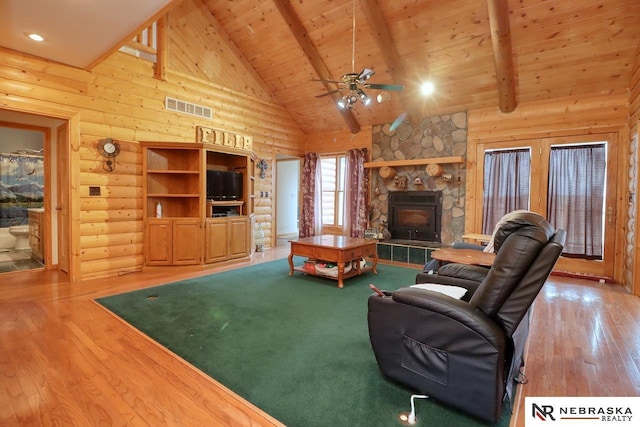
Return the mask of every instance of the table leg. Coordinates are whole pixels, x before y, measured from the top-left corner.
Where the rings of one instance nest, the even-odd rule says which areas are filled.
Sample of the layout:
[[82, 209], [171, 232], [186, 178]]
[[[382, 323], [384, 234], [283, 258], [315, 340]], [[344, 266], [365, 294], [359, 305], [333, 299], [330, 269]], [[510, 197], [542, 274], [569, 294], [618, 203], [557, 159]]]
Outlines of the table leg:
[[289, 276], [292, 276], [294, 271], [293, 258], [293, 250], [288, 257], [288, 261], [290, 269], [289, 274]]
[[374, 247], [373, 255], [373, 259], [372, 270], [374, 274], [377, 274], [377, 269], [376, 269], [379, 257], [378, 257], [377, 253], [377, 249]]
[[343, 283], [344, 271], [345, 265], [344, 267], [344, 262], [339, 262], [338, 265], [338, 286], [339, 288], [343, 288]]

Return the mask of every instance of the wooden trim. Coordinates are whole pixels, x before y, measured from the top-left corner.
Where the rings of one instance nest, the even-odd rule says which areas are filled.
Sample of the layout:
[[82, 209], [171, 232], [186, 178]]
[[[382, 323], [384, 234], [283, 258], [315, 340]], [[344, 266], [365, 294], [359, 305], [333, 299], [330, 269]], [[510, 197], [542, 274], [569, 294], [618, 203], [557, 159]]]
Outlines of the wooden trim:
[[152, 47], [142, 43], [136, 40], [131, 40], [125, 45], [132, 48], [133, 49], [141, 51], [152, 55], [156, 55], [157, 53], [156, 49]]
[[155, 78], [165, 81], [168, 66], [169, 50], [169, 34], [168, 30], [169, 26], [169, 15], [165, 15], [157, 21], [157, 45], [155, 71]]

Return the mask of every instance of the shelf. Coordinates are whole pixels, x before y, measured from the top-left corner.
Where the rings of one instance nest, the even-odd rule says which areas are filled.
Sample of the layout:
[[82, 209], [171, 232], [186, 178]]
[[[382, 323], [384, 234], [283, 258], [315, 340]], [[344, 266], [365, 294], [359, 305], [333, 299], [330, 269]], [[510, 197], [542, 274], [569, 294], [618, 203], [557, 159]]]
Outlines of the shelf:
[[200, 173], [199, 171], [187, 170], [147, 170], [147, 174], [195, 174], [199, 175]]
[[148, 196], [146, 197], [164, 198], [190, 198], [199, 197], [199, 194], [187, 193], [178, 194], [174, 193], [150, 193], [146, 195]]
[[[294, 271], [296, 271], [313, 276], [325, 278], [334, 280], [338, 280], [337, 274], [336, 276], [314, 272], [307, 270], [300, 266], [294, 267]], [[348, 272], [343, 274], [343, 280], [349, 278], [362, 274], [366, 272], [372, 271], [373, 269], [372, 265], [368, 265], [361, 268], [359, 272], [357, 268], [353, 268]]]
[[364, 168], [378, 168], [386, 166], [388, 167], [399, 166], [413, 166], [417, 165], [438, 164], [443, 164], [464, 163], [465, 161], [462, 156], [456, 156], [452, 157], [442, 157], [419, 159], [400, 160], [388, 161], [384, 161], [368, 162], [364, 163]]
[[213, 206], [240, 206], [244, 205], [244, 201], [210, 201], [209, 203]]
[[165, 147], [149, 147], [147, 151], [147, 173], [150, 171], [156, 171], [167, 172], [176, 171], [176, 173], [199, 173], [200, 167], [200, 151], [197, 147], [179, 146], [169, 146]]

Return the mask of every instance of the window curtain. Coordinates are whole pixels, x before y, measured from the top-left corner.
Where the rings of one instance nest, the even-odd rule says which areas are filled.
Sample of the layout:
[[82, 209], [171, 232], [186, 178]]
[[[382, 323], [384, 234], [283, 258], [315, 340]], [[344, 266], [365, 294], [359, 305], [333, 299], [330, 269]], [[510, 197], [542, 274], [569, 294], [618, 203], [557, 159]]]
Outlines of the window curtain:
[[344, 223], [347, 228], [347, 233], [352, 237], [356, 237], [363, 238], [368, 224], [369, 210], [368, 204], [369, 190], [369, 180], [364, 165], [368, 158], [368, 148], [348, 150], [347, 155], [348, 160], [346, 174], [347, 178], [346, 193], [346, 199], [347, 209], [345, 209], [345, 219]]
[[605, 185], [606, 163], [606, 147], [603, 143], [597, 145], [562, 147], [552, 147], [550, 155], [547, 219], [554, 227], [563, 229], [567, 231], [567, 238], [563, 254], [570, 255], [591, 259], [602, 259]]
[[316, 211], [319, 218], [321, 214], [321, 209], [317, 206], [321, 198], [315, 196], [321, 192], [318, 189], [321, 182], [319, 174], [319, 157], [317, 153], [308, 153], [304, 156], [302, 176], [302, 210], [300, 218], [300, 229], [299, 234], [301, 238], [315, 236], [316, 230], [320, 230], [317, 225], [318, 220], [316, 217]]
[[483, 218], [482, 233], [491, 235], [497, 223], [505, 214], [517, 210], [529, 210], [530, 156], [530, 149], [520, 149], [518, 150], [496, 151], [486, 152], [484, 160]]

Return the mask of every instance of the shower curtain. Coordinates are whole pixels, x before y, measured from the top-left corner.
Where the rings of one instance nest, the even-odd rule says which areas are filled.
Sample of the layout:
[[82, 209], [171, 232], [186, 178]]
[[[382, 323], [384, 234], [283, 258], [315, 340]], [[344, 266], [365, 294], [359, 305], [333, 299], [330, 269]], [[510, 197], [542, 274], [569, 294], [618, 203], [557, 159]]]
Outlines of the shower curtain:
[[0, 154], [0, 229], [16, 225], [28, 224], [28, 208], [43, 208], [44, 190], [44, 158], [39, 156], [13, 154]]

